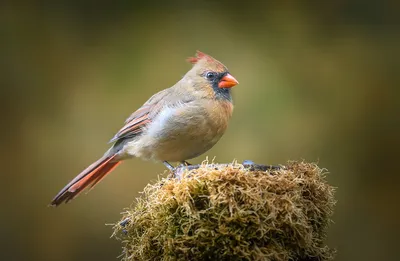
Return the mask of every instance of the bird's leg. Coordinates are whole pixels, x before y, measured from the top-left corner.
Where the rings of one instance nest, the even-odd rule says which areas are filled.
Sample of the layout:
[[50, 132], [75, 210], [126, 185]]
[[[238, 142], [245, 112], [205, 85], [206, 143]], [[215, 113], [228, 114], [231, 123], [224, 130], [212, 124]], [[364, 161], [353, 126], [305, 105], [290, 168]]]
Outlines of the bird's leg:
[[189, 166], [193, 164], [190, 164], [190, 163], [186, 161], [182, 161], [182, 163], [181, 161], [182, 165], [184, 165]]
[[163, 161], [163, 164], [173, 173], [174, 177], [179, 179], [182, 177], [180, 177], [182, 172], [182, 168], [184, 168], [187, 166], [183, 163], [180, 165], [176, 167], [174, 167], [169, 163], [167, 161]]
[[171, 164], [166, 161], [163, 161], [163, 164], [172, 172], [176, 171], [175, 170], [175, 169]]

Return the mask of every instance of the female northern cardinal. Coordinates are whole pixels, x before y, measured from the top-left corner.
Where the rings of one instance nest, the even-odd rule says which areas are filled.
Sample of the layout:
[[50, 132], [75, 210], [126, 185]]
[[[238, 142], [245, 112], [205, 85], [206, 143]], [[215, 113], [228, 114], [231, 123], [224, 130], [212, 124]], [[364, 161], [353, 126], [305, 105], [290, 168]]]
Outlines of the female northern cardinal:
[[199, 156], [214, 146], [226, 130], [233, 108], [230, 88], [238, 84], [237, 80], [229, 74], [228, 69], [221, 63], [210, 56], [197, 50], [196, 57], [187, 58], [194, 65], [178, 83], [171, 87], [155, 94], [140, 108], [127, 119], [122, 129], [109, 142], [115, 142], [111, 148], [98, 160], [92, 164], [77, 176], [58, 193], [50, 204], [54, 206], [70, 201], [88, 186], [93, 187], [124, 160], [134, 157], [161, 161], [169, 168], [173, 168], [167, 161], [180, 162]]

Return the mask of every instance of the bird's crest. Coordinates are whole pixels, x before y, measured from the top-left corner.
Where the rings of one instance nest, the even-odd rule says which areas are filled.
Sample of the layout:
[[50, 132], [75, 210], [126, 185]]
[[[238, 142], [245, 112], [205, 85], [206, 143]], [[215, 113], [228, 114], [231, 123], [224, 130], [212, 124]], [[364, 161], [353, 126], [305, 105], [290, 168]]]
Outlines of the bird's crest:
[[194, 65], [198, 63], [199, 61], [204, 60], [209, 64], [212, 64], [213, 67], [219, 71], [223, 71], [226, 70], [226, 67], [220, 62], [209, 55], [206, 54], [198, 50], [196, 52], [196, 56], [187, 58], [187, 61], [193, 64]]
[[209, 62], [217, 61], [215, 59], [208, 55], [198, 50], [196, 51], [196, 55], [195, 57], [191, 57], [187, 58], [187, 61], [193, 64], [195, 64], [200, 60], [204, 58]]

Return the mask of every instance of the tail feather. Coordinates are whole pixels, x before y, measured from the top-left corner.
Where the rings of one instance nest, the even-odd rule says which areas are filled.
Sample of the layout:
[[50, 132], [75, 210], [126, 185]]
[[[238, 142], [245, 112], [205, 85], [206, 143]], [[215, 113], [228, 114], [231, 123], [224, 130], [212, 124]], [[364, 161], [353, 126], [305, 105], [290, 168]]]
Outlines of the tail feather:
[[119, 162], [114, 162], [110, 163], [106, 166], [103, 169], [103, 173], [94, 179], [92, 183], [91, 181], [90, 188], [90, 190], [95, 187], [96, 184], [104, 178], [107, 174], [112, 172], [122, 161], [117, 161]]
[[74, 198], [79, 194], [86, 188], [90, 185], [90, 190], [101, 180], [109, 173], [117, 167], [122, 161], [111, 161], [114, 159], [115, 155], [108, 157], [103, 157], [98, 160], [92, 164], [78, 175], [59, 192], [54, 198], [51, 203], [51, 206], [57, 206], [64, 202], [66, 203]]

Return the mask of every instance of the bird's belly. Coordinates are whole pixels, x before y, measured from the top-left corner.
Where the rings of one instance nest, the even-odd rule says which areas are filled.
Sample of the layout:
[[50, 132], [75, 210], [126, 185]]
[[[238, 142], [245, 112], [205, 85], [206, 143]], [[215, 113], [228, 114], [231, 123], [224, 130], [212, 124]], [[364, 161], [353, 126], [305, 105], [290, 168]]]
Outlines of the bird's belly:
[[130, 153], [137, 157], [145, 159], [151, 159], [161, 161], [170, 161], [174, 162], [187, 160], [199, 156], [214, 146], [226, 130], [228, 118], [217, 119], [204, 111], [199, 111], [199, 108], [193, 108], [192, 112], [190, 107], [183, 110], [166, 110], [153, 122], [139, 139], [127, 145], [131, 147]]
[[[200, 155], [207, 151], [217, 143], [221, 136], [215, 135], [212, 137], [189, 136], [188, 136], [181, 136], [176, 139], [168, 139], [160, 141], [155, 144], [155, 149], [150, 149], [151, 158], [156, 160], [177, 162], [186, 160], [191, 159]], [[146, 151], [147, 147], [143, 149]]]

